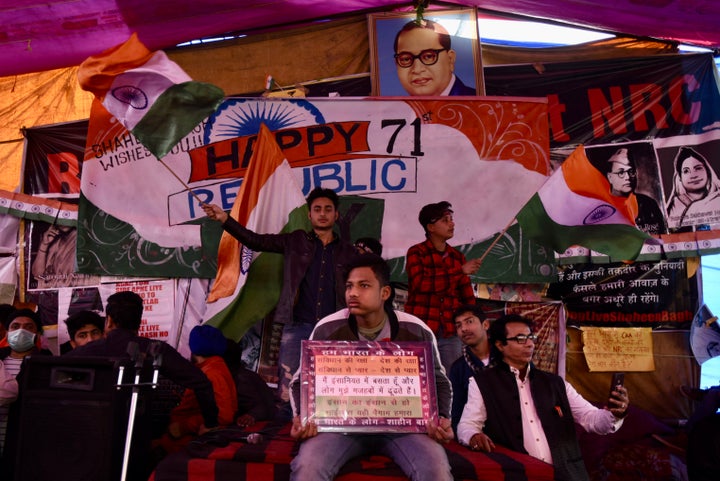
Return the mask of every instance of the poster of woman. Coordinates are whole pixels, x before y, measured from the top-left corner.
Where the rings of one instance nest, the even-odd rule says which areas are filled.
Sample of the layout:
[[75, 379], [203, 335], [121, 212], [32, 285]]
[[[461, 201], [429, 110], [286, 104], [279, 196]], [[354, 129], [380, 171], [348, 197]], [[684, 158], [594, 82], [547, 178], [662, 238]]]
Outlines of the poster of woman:
[[706, 140], [696, 143], [689, 141], [682, 144], [666, 148], [658, 148], [658, 155], [663, 171], [663, 178], [666, 196], [666, 208], [668, 219], [668, 226], [672, 232], [710, 229], [720, 226], [720, 178], [718, 172], [720, 161], [717, 157], [720, 147], [720, 139]]
[[30, 241], [27, 245], [26, 252], [30, 261], [28, 281], [28, 289], [53, 289], [63, 287], [71, 287], [95, 285], [100, 283], [100, 276], [76, 273], [76, 258], [77, 228], [63, 225], [50, 224], [39, 221], [33, 221], [26, 233]]
[[370, 14], [369, 27], [373, 95], [388, 96], [413, 96], [484, 95], [484, 90], [476, 12], [470, 9], [425, 12], [424, 18], [418, 21], [415, 13], [400, 14], [396, 13]]

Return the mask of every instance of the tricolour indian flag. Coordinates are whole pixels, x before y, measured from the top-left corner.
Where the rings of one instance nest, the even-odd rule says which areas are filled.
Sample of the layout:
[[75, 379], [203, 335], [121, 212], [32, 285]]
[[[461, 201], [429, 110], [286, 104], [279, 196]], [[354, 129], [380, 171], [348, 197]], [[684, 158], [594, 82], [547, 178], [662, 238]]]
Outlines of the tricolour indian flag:
[[162, 51], [151, 52], [138, 39], [137, 34], [133, 34], [126, 42], [87, 59], [79, 67], [78, 78], [82, 88], [93, 93], [111, 114], [115, 117], [156, 157], [162, 158], [184, 137], [188, 134], [204, 119], [217, 109], [225, 94], [221, 89], [211, 84], [193, 81], [185, 72]]
[[37, 220], [53, 224], [69, 226], [73, 227], [77, 225], [78, 215], [78, 206], [57, 200], [0, 190], [0, 214], [8, 214], [13, 216], [30, 220]]
[[[268, 315], [277, 303], [282, 285], [283, 254], [253, 252], [227, 233], [223, 233], [218, 250], [218, 272], [207, 301], [207, 309], [204, 316], [205, 321], [221, 329], [226, 336], [232, 339], [239, 340], [251, 326]], [[247, 170], [230, 215], [247, 228], [257, 233], [284, 233], [307, 227], [307, 211], [305, 199], [289, 164], [270, 130], [263, 124], [260, 129]]]
[[17, 278], [16, 259], [12, 256], [4, 256], [0, 258], [0, 303], [5, 304], [13, 304], [17, 286]]
[[563, 252], [572, 245], [579, 245], [608, 255], [613, 261], [632, 260], [637, 257], [645, 241], [652, 238], [637, 228], [635, 222], [639, 207], [633, 193], [627, 197], [615, 196], [610, 193], [610, 186], [605, 176], [589, 162], [581, 145], [570, 155], [520, 211], [516, 216], [524, 234], [542, 244], [551, 247], [557, 252]]

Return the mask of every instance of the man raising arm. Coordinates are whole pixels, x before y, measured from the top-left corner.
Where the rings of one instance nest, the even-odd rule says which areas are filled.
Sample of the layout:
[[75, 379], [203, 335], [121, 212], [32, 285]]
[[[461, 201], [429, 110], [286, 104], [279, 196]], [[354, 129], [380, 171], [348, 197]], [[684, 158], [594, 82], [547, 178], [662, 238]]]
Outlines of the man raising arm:
[[[284, 325], [278, 362], [279, 368], [279, 396], [285, 403], [289, 401], [288, 384], [299, 363], [301, 341], [308, 338], [318, 320], [344, 306], [344, 297], [340, 280], [343, 268], [356, 253], [355, 248], [348, 242], [342, 240], [335, 234], [333, 229], [338, 218], [339, 198], [333, 190], [319, 187], [311, 191], [306, 200], [309, 209], [308, 216], [311, 226], [311, 231], [298, 230], [284, 234], [258, 234], [244, 227], [216, 205], [202, 204], [207, 216], [222, 223], [223, 229], [237, 239], [245, 246], [256, 251], [283, 253], [283, 285], [275, 310], [274, 321]], [[289, 404], [286, 404], [286, 416], [290, 416]]]
[[556, 480], [561, 481], [578, 481], [589, 480], [577, 440], [574, 423], [578, 423], [587, 431], [599, 434], [614, 432], [620, 427], [627, 411], [629, 400], [625, 386], [617, 386], [613, 392], [605, 409], [597, 408], [585, 400], [567, 383], [557, 375], [536, 369], [531, 362], [537, 336], [532, 333], [530, 320], [518, 315], [505, 315], [491, 324], [489, 335], [492, 348], [495, 352], [496, 365], [475, 374], [469, 385], [468, 400], [458, 427], [458, 440], [472, 449], [488, 452], [494, 450], [496, 443], [513, 450], [527, 454], [554, 465]]

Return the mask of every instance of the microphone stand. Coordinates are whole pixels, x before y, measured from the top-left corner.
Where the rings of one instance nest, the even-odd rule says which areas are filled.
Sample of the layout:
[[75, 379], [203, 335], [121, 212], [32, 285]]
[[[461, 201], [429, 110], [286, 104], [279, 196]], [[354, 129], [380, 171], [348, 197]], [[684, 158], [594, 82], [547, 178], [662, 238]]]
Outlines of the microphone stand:
[[[134, 363], [135, 372], [134, 381], [132, 385], [132, 391], [125, 445], [121, 476], [121, 481], [126, 481], [130, 453], [131, 443], [137, 406], [140, 384], [140, 377], [143, 364], [145, 358], [145, 354], [140, 352], [137, 342], [129, 342], [127, 350], [130, 358]], [[118, 387], [125, 386], [120, 384]]]
[[[124, 366], [120, 364], [118, 370], [118, 377], [116, 387], [117, 391], [125, 387], [132, 387], [132, 392], [128, 418], [128, 425], [125, 444], [121, 476], [120, 481], [126, 481], [129, 462], [130, 452], [136, 414], [140, 389], [142, 387], [151, 386], [154, 390], [158, 385], [159, 371], [161, 367], [163, 359], [160, 342], [154, 342], [149, 346], [147, 354], [140, 352], [139, 345], [135, 342], [128, 342], [127, 352], [134, 365], [135, 372], [133, 384], [123, 384]], [[151, 383], [146, 383], [140, 382], [141, 374], [143, 365], [148, 355], [153, 358], [153, 375]]]
[[158, 385], [159, 371], [162, 365], [163, 357], [161, 350], [161, 343], [157, 342], [153, 342], [150, 346], [148, 351], [149, 355], [153, 358], [153, 368], [152, 389], [156, 389]]

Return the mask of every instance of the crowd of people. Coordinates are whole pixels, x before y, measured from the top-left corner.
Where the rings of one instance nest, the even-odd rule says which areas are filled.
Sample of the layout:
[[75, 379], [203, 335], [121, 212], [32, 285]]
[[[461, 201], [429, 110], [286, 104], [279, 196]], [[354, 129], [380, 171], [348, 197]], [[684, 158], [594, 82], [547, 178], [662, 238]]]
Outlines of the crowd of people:
[[[167, 427], [152, 443], [153, 453], [162, 455], [182, 449], [193, 439], [212, 430], [235, 425], [244, 428], [264, 419], [292, 423], [291, 435], [299, 441], [299, 449], [291, 465], [291, 480], [332, 480], [349, 459], [364, 454], [387, 454], [413, 480], [452, 480], [451, 467], [443, 445], [454, 439], [472, 450], [492, 452], [498, 444], [553, 464], [558, 481], [588, 479], [575, 432], [575, 422], [589, 432], [607, 434], [621, 428], [630, 402], [626, 387], [615, 386], [602, 408], [596, 407], [581, 397], [572, 386], [557, 375], [537, 369], [531, 361], [537, 340], [531, 320], [518, 315], [505, 315], [491, 321], [476, 304], [469, 276], [481, 266], [448, 244], [455, 226], [451, 204], [443, 201], [424, 206], [417, 216], [427, 238], [407, 251], [408, 297], [404, 312], [393, 309], [389, 265], [381, 258], [382, 246], [376, 239], [358, 239], [355, 244], [339, 237], [333, 229], [339, 215], [339, 198], [333, 190], [317, 188], [306, 198], [311, 229], [279, 234], [259, 234], [246, 229], [216, 205], [202, 205], [208, 217], [222, 223], [222, 228], [252, 249], [282, 253], [285, 259], [282, 295], [275, 311], [275, 319], [284, 325], [279, 367], [281, 383], [274, 394], [256, 373], [242, 367], [237, 344], [209, 325], [195, 326], [189, 336], [191, 359], [186, 359], [168, 344], [138, 336], [143, 313], [143, 298], [131, 291], [116, 292], [107, 299], [104, 316], [85, 310], [66, 319], [70, 340], [62, 355], [72, 357], [128, 358], [128, 345], [162, 358], [160, 374], [185, 389], [177, 406], [170, 412]], [[313, 420], [300, 417], [302, 339], [349, 341], [424, 341], [431, 345], [438, 417], [427, 421], [427, 433], [338, 433], [319, 430]], [[0, 348], [0, 421], [12, 420], [11, 405], [21, 385], [23, 359], [30, 355], [50, 355], [39, 342], [43, 329], [37, 314], [28, 308], [7, 312], [5, 346]], [[0, 439], [5, 433], [4, 426], [0, 426]]]
[[[72, 315], [65, 320], [70, 339], [61, 349], [63, 358], [80, 358], [128, 359], [132, 351], [129, 347], [134, 344], [136, 352], [163, 360], [158, 365], [159, 375], [184, 389], [176, 405], [168, 414], [169, 421], [164, 433], [148, 444], [145, 452], [133, 451], [139, 458], [134, 459], [130, 479], [147, 478], [154, 463], [164, 455], [181, 449], [198, 436], [210, 430], [235, 424], [242, 427], [274, 418], [275, 408], [272, 391], [258, 374], [245, 368], [238, 353], [238, 344], [226, 338], [219, 329], [208, 325], [197, 325], [189, 334], [190, 361], [167, 343], [155, 341], [138, 335], [144, 309], [142, 296], [132, 291], [120, 291], [108, 297], [104, 318], [94, 311], [81, 311]], [[30, 356], [53, 356], [52, 352], [41, 346], [42, 326], [39, 315], [31, 309], [3, 309], [3, 326], [8, 332], [0, 344], [0, 446], [2, 456], [0, 466], [0, 479], [13, 479], [16, 432], [13, 428], [20, 415], [23, 380], [23, 361]], [[149, 426], [141, 426], [140, 443], [150, 440]]]

